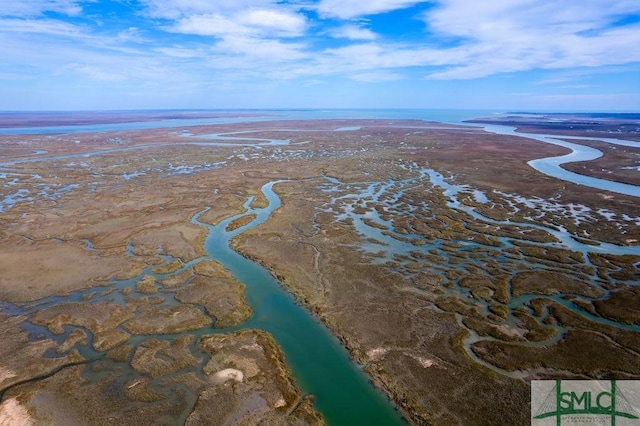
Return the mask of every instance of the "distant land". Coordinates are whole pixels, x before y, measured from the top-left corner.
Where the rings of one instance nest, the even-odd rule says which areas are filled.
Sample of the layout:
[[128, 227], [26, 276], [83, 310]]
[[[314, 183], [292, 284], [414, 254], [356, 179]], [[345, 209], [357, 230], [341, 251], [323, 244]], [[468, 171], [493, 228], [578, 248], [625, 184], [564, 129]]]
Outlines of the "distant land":
[[492, 117], [486, 117], [467, 120], [465, 122], [474, 123], [497, 124], [517, 127], [523, 131], [536, 132], [544, 131], [555, 132], [577, 132], [629, 134], [633, 135], [640, 134], [640, 113], [589, 112], [571, 113], [567, 112], [563, 113], [523, 112], [511, 112]]
[[112, 111], [70, 111], [66, 112], [54, 111], [42, 111], [22, 112], [0, 111], [0, 128], [13, 128], [38, 127], [118, 123], [143, 122], [148, 121], [226, 117], [230, 116], [237, 117], [246, 117], [255, 116], [256, 112], [246, 111], [235, 111], [179, 110], [116, 110]]

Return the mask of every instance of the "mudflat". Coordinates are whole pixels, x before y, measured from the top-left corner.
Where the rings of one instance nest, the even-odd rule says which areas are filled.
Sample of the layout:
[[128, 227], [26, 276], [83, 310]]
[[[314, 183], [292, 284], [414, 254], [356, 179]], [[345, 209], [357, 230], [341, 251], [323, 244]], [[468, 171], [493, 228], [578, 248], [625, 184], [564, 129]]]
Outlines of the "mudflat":
[[[335, 333], [377, 386], [393, 400], [406, 420], [414, 424], [527, 424], [529, 417], [529, 380], [539, 378], [639, 378], [640, 372], [637, 305], [640, 276], [640, 223], [636, 198], [592, 189], [543, 175], [527, 165], [529, 160], [566, 154], [568, 149], [521, 137], [494, 135], [475, 128], [412, 120], [310, 120], [192, 126], [187, 129], [161, 129], [45, 135], [0, 136], [0, 207], [0, 291], [3, 345], [0, 360], [0, 419], [29, 418], [34, 422], [85, 423], [124, 422], [134, 410], [139, 419], [198, 424], [206, 420], [316, 424], [324, 420], [299, 388], [276, 342], [265, 331], [238, 330], [250, 315], [242, 284], [220, 264], [207, 258], [203, 244], [208, 231], [191, 220], [197, 212], [200, 222], [213, 224], [266, 202], [259, 188], [271, 181], [283, 204], [261, 225], [242, 232], [232, 241], [233, 249], [265, 266], [297, 300]], [[597, 166], [630, 183], [638, 184], [628, 167], [636, 151], [631, 147], [604, 157]], [[252, 219], [232, 221], [228, 230], [242, 230]], [[586, 163], [581, 173], [605, 176]], [[603, 142], [584, 141], [604, 149]]]

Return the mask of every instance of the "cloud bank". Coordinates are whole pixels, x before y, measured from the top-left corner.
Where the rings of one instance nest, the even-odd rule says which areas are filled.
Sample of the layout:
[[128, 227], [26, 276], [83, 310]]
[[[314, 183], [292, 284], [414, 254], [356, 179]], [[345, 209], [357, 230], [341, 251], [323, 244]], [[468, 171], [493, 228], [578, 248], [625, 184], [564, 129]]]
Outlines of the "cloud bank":
[[[468, 0], [413, 1], [409, 0], [311, 0], [289, 1], [253, 0], [118, 0], [110, 10], [101, 2], [73, 0], [14, 0], [0, 4], [0, 53], [5, 60], [5, 70], [0, 77], [8, 81], [25, 72], [39, 79], [61, 79], [65, 75], [77, 75], [90, 80], [158, 86], [174, 81], [197, 81], [203, 85], [223, 82], [226, 86], [244, 81], [273, 87], [287, 81], [313, 82], [313, 86], [339, 79], [375, 84], [404, 81], [471, 81], [516, 74], [552, 84], [554, 76], [533, 77], [533, 73], [554, 72], [566, 76], [577, 70], [592, 69], [594, 74], [621, 67], [627, 72], [638, 70], [640, 59], [640, 7], [638, 1], [566, 0], [513, 0], [502, 2], [480, 2]], [[565, 79], [563, 87], [584, 90], [591, 86], [577, 79]]]

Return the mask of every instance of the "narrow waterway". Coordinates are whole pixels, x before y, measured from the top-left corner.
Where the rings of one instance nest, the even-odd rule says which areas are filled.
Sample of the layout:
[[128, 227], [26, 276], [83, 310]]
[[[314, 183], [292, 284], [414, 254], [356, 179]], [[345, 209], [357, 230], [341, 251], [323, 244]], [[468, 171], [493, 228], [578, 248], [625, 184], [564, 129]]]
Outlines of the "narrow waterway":
[[497, 134], [523, 137], [571, 149], [571, 153], [565, 155], [532, 160], [528, 162], [529, 166], [542, 173], [555, 178], [596, 189], [603, 190], [636, 197], [640, 197], [640, 186], [593, 177], [569, 171], [561, 167], [565, 163], [592, 161], [604, 155], [600, 150], [584, 145], [568, 142], [561, 139], [599, 141], [616, 145], [632, 147], [640, 147], [640, 142], [631, 141], [609, 138], [563, 136], [559, 135], [527, 133], [518, 132], [515, 127], [499, 125], [483, 125], [486, 131]]
[[[482, 191], [466, 185], [457, 185], [446, 180], [442, 174], [432, 169], [422, 169], [416, 163], [403, 166], [414, 175], [406, 179], [372, 182], [344, 183], [335, 178], [324, 187], [332, 200], [324, 205], [322, 211], [333, 214], [337, 221], [350, 223], [360, 236], [360, 249], [374, 264], [387, 265], [405, 277], [416, 273], [416, 265], [420, 262], [423, 273], [442, 277], [442, 283], [449, 281], [448, 273], [453, 270], [461, 271], [452, 288], [442, 285], [438, 288], [443, 295], [462, 300], [487, 317], [490, 312], [489, 308], [495, 301], [477, 297], [461, 282], [460, 277], [468, 276], [470, 266], [478, 273], [486, 273], [486, 265], [491, 256], [500, 260], [511, 276], [532, 270], [562, 271], [562, 265], [552, 266], [533, 257], [509, 258], [504, 254], [518, 245], [533, 247], [562, 249], [579, 255], [583, 262], [590, 264], [590, 253], [596, 253], [617, 256], [640, 256], [640, 246], [624, 246], [593, 240], [589, 244], [582, 242], [560, 225], [495, 219], [485, 216], [462, 201], [461, 196], [472, 194], [477, 202], [486, 203], [491, 202]], [[474, 222], [495, 225], [497, 229], [515, 227], [521, 230], [521, 236], [493, 236], [492, 246], [475, 241], [472, 231], [467, 240], [446, 240], [430, 239], [423, 234], [397, 229], [393, 220], [387, 220], [379, 215], [379, 209], [395, 217], [413, 217], [427, 206], [407, 203], [403, 196], [413, 188], [419, 188], [423, 183], [443, 190], [447, 208], [463, 213]], [[547, 299], [594, 323], [629, 331], [640, 332], [640, 326], [608, 319], [587, 310], [567, 298], [572, 293], [542, 294], [535, 292], [512, 298], [507, 305], [509, 310], [501, 324], [505, 329], [520, 334], [522, 319], [513, 314], [519, 310], [527, 310], [540, 327], [552, 332], [545, 339], [518, 341], [517, 345], [535, 348], [555, 345], [563, 339], [569, 327], [544, 321], [546, 314], [538, 315], [529, 308], [532, 299]], [[519, 370], [505, 370], [484, 360], [473, 351], [473, 344], [482, 341], [505, 341], [486, 334], [480, 334], [465, 323], [465, 315], [456, 314], [457, 324], [469, 334], [462, 343], [467, 355], [477, 363], [507, 377], [525, 378], [546, 370], [542, 368]], [[595, 301], [607, 299], [610, 295], [609, 287], [603, 285], [596, 266], [590, 265], [595, 268], [591, 275], [581, 277], [592, 286], [600, 290], [602, 294], [584, 297]], [[527, 231], [542, 231], [554, 238], [552, 242], [537, 242], [527, 238]], [[402, 291], [421, 292], [419, 288], [404, 287]], [[426, 261], [428, 255], [434, 255], [439, 261]], [[458, 244], [455, 249], [445, 243]], [[627, 281], [630, 286], [638, 282]]]
[[[200, 214], [194, 216], [193, 221], [208, 228], [209, 234], [204, 245], [210, 257], [221, 263], [247, 287], [246, 296], [254, 314], [246, 323], [232, 329], [257, 328], [271, 333], [284, 352], [298, 384], [303, 392], [314, 396], [317, 409], [323, 414], [328, 425], [398, 425], [405, 424], [388, 399], [370, 383], [369, 378], [355, 362], [351, 360], [347, 351], [322, 323], [294, 301], [293, 297], [281, 287], [280, 283], [262, 266], [242, 256], [230, 248], [229, 243], [234, 236], [265, 222], [273, 211], [280, 207], [281, 202], [273, 188], [279, 181], [273, 181], [264, 185], [261, 190], [269, 202], [268, 207], [255, 209], [250, 207], [251, 199], [245, 204], [247, 212], [225, 219], [215, 226], [205, 224], [199, 221]], [[226, 231], [227, 226], [237, 218], [256, 213], [256, 218], [248, 224], [232, 231]]]

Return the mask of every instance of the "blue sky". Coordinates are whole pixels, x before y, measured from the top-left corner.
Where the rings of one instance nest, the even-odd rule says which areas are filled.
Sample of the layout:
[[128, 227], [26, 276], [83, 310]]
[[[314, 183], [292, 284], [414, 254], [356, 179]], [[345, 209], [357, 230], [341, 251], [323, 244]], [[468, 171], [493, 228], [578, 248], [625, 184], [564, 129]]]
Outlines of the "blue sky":
[[393, 0], [5, 0], [0, 3], [0, 110], [227, 108], [477, 108], [504, 110], [619, 110], [640, 111], [640, 2], [636, 0], [441, 0], [425, 1]]

